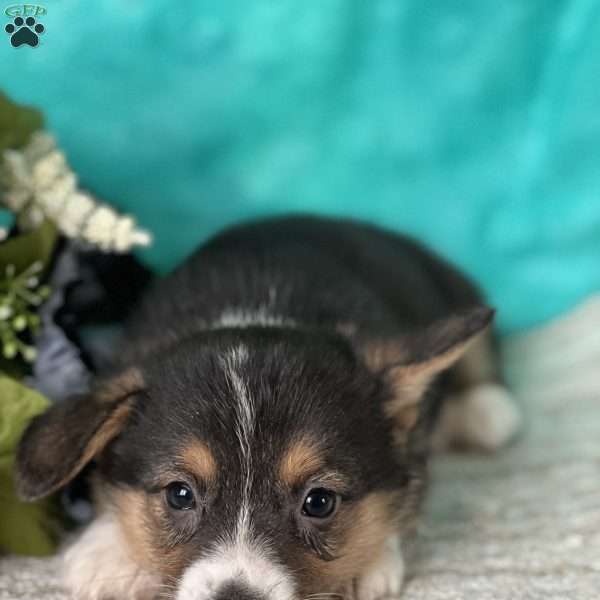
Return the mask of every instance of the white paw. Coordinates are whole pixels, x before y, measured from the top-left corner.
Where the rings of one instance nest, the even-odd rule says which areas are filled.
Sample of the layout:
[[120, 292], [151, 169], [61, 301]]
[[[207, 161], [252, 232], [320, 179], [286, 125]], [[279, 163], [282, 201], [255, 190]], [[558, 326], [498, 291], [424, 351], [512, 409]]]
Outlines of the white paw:
[[522, 416], [511, 394], [504, 386], [494, 383], [485, 383], [468, 389], [459, 397], [446, 402], [440, 425], [440, 435], [448, 445], [457, 445], [477, 448], [488, 451], [494, 451], [508, 444], [520, 430], [522, 425]]
[[152, 600], [161, 582], [157, 578], [142, 570], [133, 560], [130, 552], [126, 546], [119, 528], [114, 519], [107, 515], [95, 520], [75, 543], [67, 549], [63, 556], [64, 583], [72, 598], [78, 600]]
[[379, 559], [363, 577], [359, 580], [357, 590], [357, 600], [380, 600], [386, 598], [398, 597], [402, 588], [404, 576], [404, 562], [401, 549], [400, 540], [397, 535], [393, 535], [387, 540], [385, 549], [382, 555]]

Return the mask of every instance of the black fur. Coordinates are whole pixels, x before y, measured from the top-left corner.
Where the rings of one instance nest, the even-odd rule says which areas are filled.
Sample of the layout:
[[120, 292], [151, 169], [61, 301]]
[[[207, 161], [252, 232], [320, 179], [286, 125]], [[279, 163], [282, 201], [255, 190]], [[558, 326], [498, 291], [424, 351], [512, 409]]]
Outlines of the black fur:
[[[208, 444], [219, 467], [218, 481], [211, 486], [196, 490], [207, 518], [173, 515], [162, 525], [164, 547], [185, 543], [190, 560], [209, 552], [226, 532], [236, 528], [247, 467], [236, 432], [240, 404], [226, 362], [243, 347], [245, 357], [234, 368], [252, 400], [255, 426], [249, 441], [252, 458], [251, 486], [252, 494], [251, 518], [255, 531], [268, 541], [282, 562], [300, 570], [299, 550], [314, 552], [324, 560], [336, 559], [345, 534], [337, 528], [306, 523], [298, 512], [308, 486], [320, 486], [318, 479], [292, 491], [278, 484], [278, 462], [292, 441], [308, 434], [319, 443], [325, 466], [343, 475], [346, 484], [336, 490], [349, 508], [374, 492], [397, 491], [397, 521], [410, 522], [423, 493], [427, 456], [426, 423], [442, 390], [431, 389], [415, 431], [401, 445], [394, 436], [398, 426], [383, 409], [394, 393], [382, 370], [374, 372], [363, 355], [368, 344], [395, 338], [404, 344], [403, 362], [427, 361], [485, 327], [492, 313], [475, 310], [469, 317], [419, 336], [430, 324], [483, 303], [479, 292], [463, 275], [413, 241], [367, 225], [299, 216], [234, 227], [210, 241], [149, 293], [132, 322], [121, 356], [121, 368], [137, 367], [145, 384], [123, 431], [97, 458], [100, 479], [120, 488], [144, 490], [150, 496], [162, 493], [161, 475], [192, 437]], [[31, 474], [25, 457], [21, 462], [21, 477], [26, 481]]]
[[[227, 350], [241, 343], [250, 351], [240, 373], [256, 403], [260, 428], [254, 450], [259, 456], [253, 489], [265, 505], [256, 504], [255, 521], [282, 539], [281, 548], [289, 547], [286, 510], [276, 520], [270, 506], [299, 500], [277, 496], [272, 487], [276, 462], [291, 439], [308, 431], [324, 442], [329, 463], [352, 478], [347, 500], [355, 500], [377, 489], [415, 487], [405, 496], [407, 504], [417, 503], [421, 495], [426, 455], [405, 449], [400, 453], [390, 441], [392, 425], [380, 409], [388, 392], [383, 383], [365, 369], [350, 338], [335, 332], [339, 324], [351, 324], [354, 339], [402, 336], [482, 302], [477, 289], [453, 268], [411, 240], [362, 224], [304, 217], [269, 221], [237, 227], [212, 239], [146, 297], [125, 344], [126, 363], [142, 364], [148, 392], [127, 432], [105, 457], [100, 466], [109, 480], [151, 489], [157, 463], [167, 462], [190, 431], [216, 449], [218, 464], [225, 465], [220, 502], [209, 525], [198, 538], [198, 552], [210, 548], [210, 541], [232, 526], [239, 507], [242, 463], [232, 447], [235, 406], [219, 359]], [[229, 310], [261, 314], [294, 322], [294, 326], [225, 327], [218, 325], [220, 316]], [[413, 347], [415, 360], [423, 360], [428, 348]], [[427, 405], [431, 411], [439, 392], [432, 393]]]
[[296, 320], [304, 326], [334, 329], [338, 323], [350, 323], [370, 335], [382, 332], [388, 334], [415, 330], [454, 313], [482, 304], [481, 294], [469, 280], [443, 260], [412, 240], [372, 226], [350, 221], [337, 221], [307, 217], [291, 217], [238, 226], [224, 232], [207, 243], [147, 296], [134, 322], [127, 349], [134, 358], [147, 351], [146, 341], [150, 338], [154, 345], [180, 339], [216, 320], [228, 307], [254, 311], [264, 307], [273, 314]]

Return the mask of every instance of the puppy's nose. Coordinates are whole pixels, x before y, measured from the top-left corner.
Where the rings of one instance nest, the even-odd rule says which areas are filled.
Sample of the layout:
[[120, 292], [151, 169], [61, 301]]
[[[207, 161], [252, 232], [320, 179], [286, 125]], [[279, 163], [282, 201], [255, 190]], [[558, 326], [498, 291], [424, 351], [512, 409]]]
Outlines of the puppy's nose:
[[216, 595], [214, 596], [213, 600], [266, 600], [266, 596], [264, 596], [259, 592], [243, 584], [243, 583], [232, 582], [224, 585], [219, 588]]

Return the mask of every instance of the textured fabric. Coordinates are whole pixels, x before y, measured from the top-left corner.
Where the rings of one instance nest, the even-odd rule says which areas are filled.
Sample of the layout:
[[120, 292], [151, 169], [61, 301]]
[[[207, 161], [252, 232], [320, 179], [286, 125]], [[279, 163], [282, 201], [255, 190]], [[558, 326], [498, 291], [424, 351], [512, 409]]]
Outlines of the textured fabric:
[[[433, 483], [402, 600], [598, 600], [600, 587], [600, 421], [597, 417], [600, 404], [600, 382], [597, 376], [597, 366], [600, 361], [600, 296], [563, 320], [539, 331], [510, 340], [504, 346], [507, 367], [513, 386], [526, 409], [529, 425], [520, 443], [500, 455], [488, 456], [451, 455], [438, 457], [434, 462]], [[60, 591], [56, 560], [0, 559], [0, 600], [67, 600]], [[588, 336], [586, 345], [577, 345], [582, 329], [596, 330], [595, 336]], [[548, 349], [547, 356], [537, 351], [541, 346]]]
[[472, 0], [445, 2], [418, 0], [307, 0], [197, 2], [100, 0], [93, 2], [55, 0], [44, 3], [49, 13], [40, 19], [46, 27], [39, 48], [12, 48], [7, 39], [0, 43], [0, 84], [19, 101], [40, 105], [85, 184], [107, 199], [136, 214], [156, 234], [156, 245], [144, 254], [149, 263], [166, 270], [217, 228], [242, 218], [298, 210], [355, 215], [415, 234], [463, 265], [487, 289], [504, 331], [516, 331], [548, 320], [600, 288], [600, 125], [597, 108], [600, 104], [600, 3], [594, 0]]

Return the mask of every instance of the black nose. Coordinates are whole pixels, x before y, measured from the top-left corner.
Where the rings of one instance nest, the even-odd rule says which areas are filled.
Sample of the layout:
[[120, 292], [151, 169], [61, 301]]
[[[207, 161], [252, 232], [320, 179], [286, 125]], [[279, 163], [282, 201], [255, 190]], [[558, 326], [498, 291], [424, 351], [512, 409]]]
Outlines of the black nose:
[[256, 590], [244, 585], [243, 583], [232, 582], [224, 585], [219, 588], [213, 600], [266, 600], [266, 597]]

